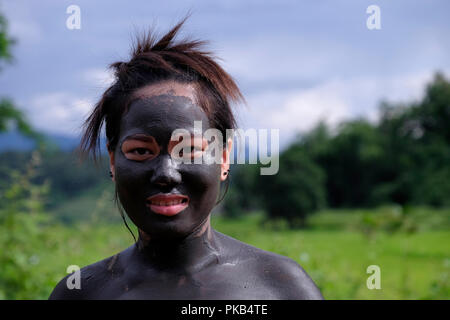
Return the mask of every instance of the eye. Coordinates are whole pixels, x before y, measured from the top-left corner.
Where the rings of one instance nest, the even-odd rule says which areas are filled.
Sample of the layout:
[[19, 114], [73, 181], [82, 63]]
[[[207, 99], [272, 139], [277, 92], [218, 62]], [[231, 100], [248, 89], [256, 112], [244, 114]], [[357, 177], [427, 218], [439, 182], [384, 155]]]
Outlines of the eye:
[[124, 152], [127, 159], [132, 160], [138, 161], [142, 161], [154, 158], [155, 157], [155, 153], [153, 150], [145, 148], [140, 147], [138, 148], [132, 149], [128, 151]]
[[137, 154], [140, 155], [145, 155], [149, 154], [150, 155], [154, 154], [151, 150], [143, 148], [137, 148], [132, 150], [131, 149], [131, 153]]
[[122, 145], [122, 151], [126, 158], [130, 160], [137, 161], [143, 161], [155, 158], [159, 153], [159, 147], [155, 141], [143, 141], [131, 139], [125, 141]]

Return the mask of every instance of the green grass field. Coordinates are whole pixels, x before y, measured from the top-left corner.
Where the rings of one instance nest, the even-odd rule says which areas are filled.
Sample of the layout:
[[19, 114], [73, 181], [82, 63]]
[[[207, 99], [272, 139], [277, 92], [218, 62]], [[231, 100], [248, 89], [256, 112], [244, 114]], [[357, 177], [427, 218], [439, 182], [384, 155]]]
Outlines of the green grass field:
[[[308, 273], [317, 284], [326, 299], [450, 299], [449, 275], [450, 269], [450, 231], [425, 231], [412, 234], [401, 233], [389, 234], [382, 232], [369, 237], [362, 232], [347, 230], [326, 230], [318, 228], [311, 230], [261, 230], [251, 226], [258, 221], [237, 222], [233, 221], [215, 221], [218, 230], [260, 248], [287, 256], [298, 262]], [[366, 285], [367, 278], [371, 275], [366, 273], [368, 265], [378, 265], [381, 270], [381, 290], [369, 290]]]
[[[450, 299], [450, 231], [448, 227], [449, 211], [415, 210], [412, 220], [419, 224], [419, 228], [399, 228], [394, 232], [388, 228], [381, 230], [379, 225], [370, 229], [365, 228], [367, 216], [383, 216], [383, 209], [376, 211], [325, 211], [311, 217], [308, 230], [288, 230], [283, 223], [265, 223], [261, 215], [255, 214], [232, 220], [218, 216], [213, 218], [212, 223], [216, 230], [262, 249], [278, 253], [289, 257], [300, 263], [320, 288], [326, 299]], [[46, 299], [57, 282], [67, 274], [66, 270], [69, 265], [77, 265], [81, 267], [112, 255], [132, 244], [133, 240], [127, 229], [121, 223], [92, 222], [86, 221], [71, 225], [53, 224], [38, 232], [32, 240], [28, 241], [26, 235], [8, 243], [8, 249], [11, 254], [6, 256], [0, 281], [0, 299]], [[381, 269], [381, 290], [369, 290], [365, 284], [369, 275], [365, 271], [369, 265], [378, 265]], [[421, 223], [425, 211], [428, 223]]]

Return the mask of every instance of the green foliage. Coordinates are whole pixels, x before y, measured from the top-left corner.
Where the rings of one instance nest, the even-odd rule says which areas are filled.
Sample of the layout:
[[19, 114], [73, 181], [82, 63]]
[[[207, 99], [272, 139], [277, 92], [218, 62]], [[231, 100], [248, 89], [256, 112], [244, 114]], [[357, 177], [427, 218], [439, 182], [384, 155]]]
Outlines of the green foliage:
[[282, 217], [286, 219], [291, 227], [301, 227], [305, 226], [307, 215], [316, 211], [325, 206], [324, 172], [313, 162], [301, 148], [293, 146], [280, 155], [279, 164], [280, 168], [278, 174], [259, 177], [259, 182], [262, 193], [264, 197], [264, 205], [270, 218], [275, 218]]
[[[447, 216], [446, 225], [433, 224], [432, 228], [419, 229], [413, 233], [401, 229], [393, 233], [386, 230], [377, 230], [376, 236], [368, 237], [361, 231], [357, 229], [363, 216], [367, 214], [375, 216], [380, 213], [390, 211], [393, 207], [381, 207], [374, 210], [337, 210], [320, 211], [309, 219], [310, 229], [293, 230], [288, 228], [281, 229], [267, 228], [264, 216], [248, 214], [238, 219], [214, 218], [212, 222], [217, 230], [257, 247], [287, 256], [298, 262], [308, 273], [320, 288], [326, 299], [450, 299], [450, 268], [449, 245], [450, 241], [449, 224], [450, 210], [439, 210], [427, 208], [409, 208], [407, 213], [416, 225], [422, 224], [422, 214], [427, 214], [429, 221]], [[381, 290], [369, 290], [366, 286], [367, 277], [366, 268], [370, 265], [378, 265], [381, 269]], [[349, 225], [356, 229], [348, 229]]]
[[[245, 167], [259, 167], [257, 166], [244, 166], [235, 172], [231, 189], [225, 201], [225, 212], [230, 216], [239, 216], [245, 211], [265, 208], [270, 219], [287, 218], [290, 225], [304, 224], [307, 216], [325, 205], [334, 208], [367, 208], [388, 204], [443, 207], [450, 206], [450, 106], [450, 83], [443, 75], [438, 73], [426, 89], [424, 97], [421, 101], [408, 104], [390, 104], [385, 102], [380, 105], [381, 117], [379, 123], [372, 123], [364, 119], [358, 119], [341, 123], [336, 130], [330, 130], [323, 122], [307, 133], [298, 137], [294, 144], [280, 155], [280, 169], [276, 176], [261, 176]], [[362, 224], [368, 230], [383, 228], [393, 229], [405, 228], [408, 223], [408, 216], [404, 214], [397, 215], [392, 213], [381, 213], [379, 217], [367, 216]], [[272, 221], [271, 225], [280, 229], [284, 222]], [[408, 226], [412, 230], [416, 227]]]
[[370, 123], [365, 120], [356, 120], [340, 124], [338, 132], [335, 136], [325, 135], [326, 130], [322, 124], [309, 135], [298, 142], [325, 172], [327, 179], [326, 184], [328, 204], [332, 207], [352, 207], [370, 204], [372, 192], [372, 188], [378, 181], [380, 177], [380, 170], [378, 166], [384, 155], [377, 130]]
[[[46, 148], [41, 150], [41, 155], [42, 161], [40, 169], [32, 179], [32, 182], [39, 185], [47, 181], [49, 185], [51, 196], [45, 204], [45, 209], [50, 209], [56, 211], [61, 221], [68, 222], [84, 218], [92, 214], [91, 210], [96, 204], [97, 200], [106, 189], [112, 198], [114, 193], [113, 186], [107, 173], [107, 158], [102, 158], [98, 167], [93, 163], [92, 159], [87, 159], [83, 162], [80, 162], [78, 156], [72, 152], [63, 152]], [[12, 183], [13, 179], [10, 174], [10, 170], [24, 171], [31, 158], [32, 152], [15, 152], [11, 151], [2, 153], [0, 157], [0, 189], [4, 188]], [[89, 198], [84, 206], [80, 201], [75, 205], [68, 205], [67, 200], [76, 199], [81, 197]]]
[[81, 192], [71, 197], [56, 203], [55, 207], [51, 210], [51, 214], [60, 221], [66, 224], [76, 224], [82, 222], [88, 222], [92, 221], [105, 223], [106, 222], [121, 222], [122, 220], [114, 202], [114, 187], [112, 182], [105, 184], [98, 184]]
[[41, 289], [39, 279], [33, 278], [31, 270], [36, 265], [40, 263], [40, 252], [41, 248], [36, 244], [45, 245], [47, 240], [46, 229], [47, 217], [43, 212], [43, 204], [44, 198], [48, 191], [48, 184], [36, 185], [31, 182], [32, 178], [36, 175], [36, 169], [40, 162], [39, 153], [35, 152], [25, 172], [12, 171], [12, 182], [9, 188], [2, 190], [1, 196], [3, 200], [0, 205], [0, 224], [1, 228], [0, 235], [0, 264], [2, 268], [0, 275], [0, 298], [11, 299], [15, 298], [24, 299], [30, 298], [39, 293]]
[[[38, 151], [34, 151], [29, 159], [26, 167], [21, 170], [11, 170], [9, 184], [0, 188], [0, 255], [0, 264], [2, 268], [0, 274], [0, 299], [46, 299], [55, 285], [65, 274], [67, 266], [74, 264], [82, 265], [99, 260], [131, 243], [131, 238], [127, 231], [122, 224], [108, 226], [101, 216], [110, 204], [110, 194], [105, 190], [102, 196], [97, 198], [93, 205], [86, 209], [92, 215], [84, 221], [89, 224], [80, 223], [80, 219], [70, 227], [64, 227], [55, 223], [54, 214], [46, 213], [44, 208], [51, 190], [49, 180], [38, 183], [34, 182], [39, 175], [43, 164], [43, 159]], [[121, 232], [119, 230], [123, 232], [123, 238], [110, 237]]]
[[261, 202], [260, 195], [255, 187], [256, 184], [259, 177], [259, 166], [255, 165], [235, 165], [231, 167], [229, 178], [229, 185], [224, 204], [224, 215], [231, 217], [238, 217], [249, 211], [257, 209], [261, 207]]
[[11, 61], [12, 57], [11, 53], [10, 52], [10, 48], [14, 41], [13, 39], [9, 38], [7, 31], [7, 21], [5, 17], [0, 13], [0, 71], [1, 69], [1, 64], [2, 60], [7, 61]]
[[[301, 264], [319, 287], [326, 299], [450, 299], [450, 264], [449, 249], [450, 238], [449, 227], [450, 209], [445, 211], [428, 208], [406, 208], [406, 213], [420, 227], [414, 234], [401, 229], [393, 233], [383, 230], [376, 230], [376, 236], [368, 237], [358, 227], [364, 215], [376, 215], [392, 208], [388, 207], [374, 210], [359, 210], [320, 211], [310, 219], [311, 230], [273, 229], [264, 224], [265, 220], [262, 214], [246, 214], [235, 220], [218, 216], [213, 217], [212, 224], [219, 231], [262, 249], [288, 256]], [[41, 221], [34, 220], [32, 228], [25, 224], [28, 216], [22, 220], [16, 220], [13, 230], [0, 223], [0, 246], [5, 249], [0, 252], [2, 271], [0, 275], [0, 290], [5, 298], [47, 299], [57, 282], [66, 275], [66, 268], [70, 265], [85, 266], [115, 254], [131, 245], [133, 240], [122, 223], [108, 224], [103, 221], [80, 223], [69, 225], [45, 224]], [[382, 290], [369, 290], [366, 286], [366, 267], [373, 264], [380, 266]], [[432, 221], [427, 227], [422, 228], [423, 223]], [[5, 242], [6, 237], [11, 241]]]
[[56, 150], [52, 152], [46, 152], [43, 157], [42, 169], [39, 176], [35, 177], [38, 183], [48, 179], [51, 184], [52, 198], [49, 203], [49, 208], [53, 208], [59, 206], [67, 200], [76, 197], [82, 193], [96, 191], [94, 196], [98, 198], [101, 194], [104, 186], [111, 183], [108, 173], [109, 168], [106, 158], [101, 158], [99, 166], [96, 166], [92, 160], [88, 159], [81, 163], [76, 153], [72, 152], [64, 152]]
[[419, 227], [411, 216], [406, 213], [401, 206], [394, 206], [385, 209], [380, 212], [377, 212], [377, 214], [372, 214], [368, 213], [364, 214], [359, 225], [359, 229], [363, 231], [364, 234], [370, 237], [374, 235], [377, 232], [383, 231], [385, 232], [392, 233], [402, 231], [409, 233], [413, 233], [417, 231]]
[[[42, 135], [33, 130], [26, 120], [24, 114], [16, 108], [11, 100], [6, 98], [0, 98], [0, 133], [13, 129], [11, 125], [15, 125], [19, 132], [31, 138], [35, 139], [38, 144], [43, 144], [43, 139]], [[0, 13], [0, 70], [1, 72], [2, 62], [10, 62], [12, 58], [10, 51], [11, 46], [14, 42], [14, 40], [10, 39], [7, 33], [7, 19]]]
[[384, 161], [382, 162], [384, 179], [376, 188], [380, 200], [393, 201], [402, 204], [428, 204], [436, 206], [448, 206], [450, 202], [448, 195], [450, 191], [450, 170], [448, 164], [450, 160], [450, 136], [448, 123], [450, 123], [450, 84], [441, 74], [437, 74], [434, 80], [428, 86], [424, 98], [420, 102], [408, 106], [383, 104], [382, 108], [383, 114], [379, 129], [383, 142], [383, 147], [385, 151]]
[[17, 130], [24, 135], [33, 139], [39, 144], [43, 144], [44, 140], [43, 136], [34, 130], [26, 120], [24, 115], [21, 111], [16, 108], [11, 100], [4, 98], [0, 99], [0, 133], [8, 131], [12, 129], [14, 124]]
[[[281, 155], [281, 159], [291, 158], [291, 161], [280, 161], [279, 177], [272, 177], [268, 183], [261, 184], [262, 179], [254, 184], [254, 188], [263, 190], [268, 185], [264, 201], [271, 217], [279, 216], [273, 212], [284, 203], [295, 203], [288, 190], [299, 188], [309, 189], [313, 197], [310, 201], [299, 192], [296, 201], [303, 202], [306, 209], [294, 206], [298, 211], [294, 213], [283, 212], [281, 215], [304, 217], [305, 211], [313, 211], [314, 206], [307, 202], [323, 204], [320, 188], [322, 175], [324, 180], [326, 203], [333, 208], [373, 207], [388, 203], [395, 203], [401, 205], [429, 205], [437, 207], [450, 206], [450, 125], [450, 82], [439, 72], [427, 87], [424, 98], [419, 102], [403, 105], [384, 103], [380, 106], [382, 115], [380, 122], [376, 124], [360, 119], [344, 122], [333, 132], [322, 123], [308, 133], [299, 137], [292, 147]], [[309, 163], [302, 171], [313, 173], [309, 179], [295, 173], [290, 176], [284, 173], [291, 171], [295, 163]], [[296, 154], [287, 155], [295, 148], [299, 150]], [[367, 222], [368, 226], [372, 218], [368, 218]], [[386, 218], [395, 220], [392, 216]], [[290, 210], [286, 205], [285, 210]]]
[[369, 239], [375, 238], [382, 234], [393, 234], [397, 233], [406, 234], [412, 234], [420, 232], [441, 231], [446, 231], [450, 230], [450, 208], [437, 210], [430, 207], [404, 207], [397, 205], [390, 205], [388, 206], [382, 206], [372, 209], [354, 209], [326, 210], [322, 211], [310, 218], [309, 225], [311, 230], [342, 230], [354, 232], [359, 232], [364, 235]]

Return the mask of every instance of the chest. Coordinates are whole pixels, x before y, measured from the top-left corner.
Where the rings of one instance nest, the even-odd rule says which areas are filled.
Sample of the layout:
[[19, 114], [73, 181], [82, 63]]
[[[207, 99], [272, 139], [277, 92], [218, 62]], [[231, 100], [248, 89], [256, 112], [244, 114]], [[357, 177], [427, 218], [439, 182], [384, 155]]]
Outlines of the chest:
[[176, 275], [168, 273], [155, 274], [142, 276], [123, 277], [115, 279], [104, 286], [96, 294], [96, 299], [118, 299], [175, 300], [206, 300], [211, 299], [218, 300], [227, 299], [231, 300], [252, 299], [278, 299], [277, 293], [272, 288], [268, 286], [264, 280], [253, 273], [249, 272], [234, 273], [227, 273], [225, 269], [217, 272], [204, 273], [195, 275]]

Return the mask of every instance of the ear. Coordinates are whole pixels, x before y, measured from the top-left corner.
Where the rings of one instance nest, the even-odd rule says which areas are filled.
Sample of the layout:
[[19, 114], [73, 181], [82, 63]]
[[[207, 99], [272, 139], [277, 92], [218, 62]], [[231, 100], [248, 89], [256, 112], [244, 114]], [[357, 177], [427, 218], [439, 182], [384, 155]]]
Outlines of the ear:
[[110, 147], [109, 143], [107, 143], [107, 149], [109, 154], [109, 158], [110, 170], [112, 174], [111, 180], [115, 181], [115, 165], [114, 156], [114, 152]]
[[225, 181], [227, 179], [230, 165], [229, 160], [229, 156], [230, 156], [233, 144], [233, 140], [232, 139], [228, 139], [227, 143], [226, 148], [223, 149], [222, 159], [221, 170], [221, 177], [220, 175], [221, 181]]

